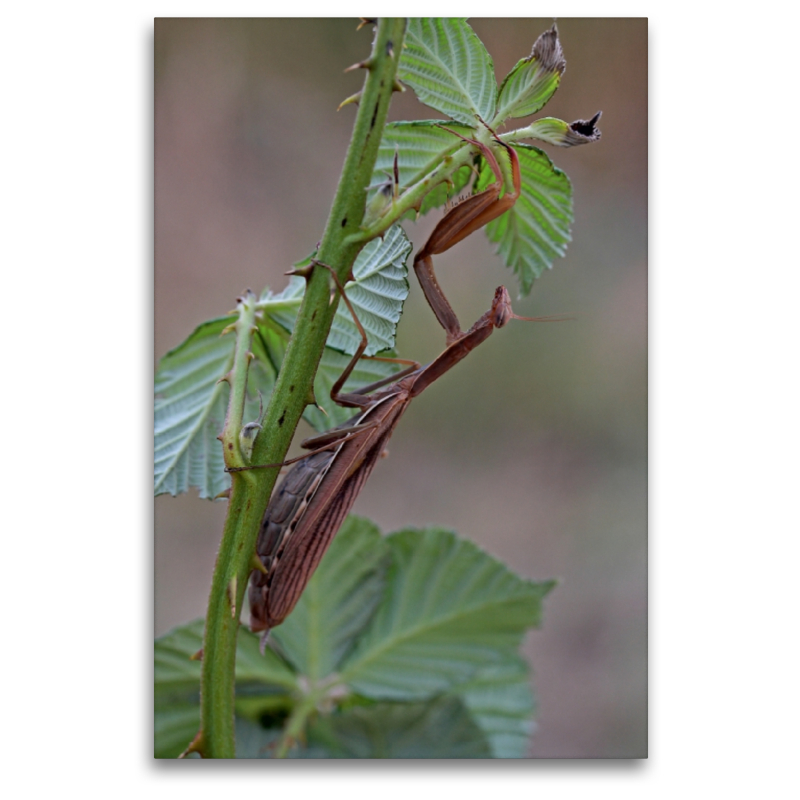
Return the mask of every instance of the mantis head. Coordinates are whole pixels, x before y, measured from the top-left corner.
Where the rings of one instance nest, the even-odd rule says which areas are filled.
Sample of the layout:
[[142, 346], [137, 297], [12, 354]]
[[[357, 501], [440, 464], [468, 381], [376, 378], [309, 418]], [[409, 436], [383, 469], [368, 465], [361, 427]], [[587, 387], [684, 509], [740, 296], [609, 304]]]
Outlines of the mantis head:
[[557, 315], [537, 317], [526, 317], [515, 314], [513, 311], [509, 294], [507, 290], [503, 285], [496, 289], [490, 313], [492, 324], [497, 328], [502, 328], [512, 319], [527, 321], [554, 322], [570, 320], [575, 318], [562, 315]]

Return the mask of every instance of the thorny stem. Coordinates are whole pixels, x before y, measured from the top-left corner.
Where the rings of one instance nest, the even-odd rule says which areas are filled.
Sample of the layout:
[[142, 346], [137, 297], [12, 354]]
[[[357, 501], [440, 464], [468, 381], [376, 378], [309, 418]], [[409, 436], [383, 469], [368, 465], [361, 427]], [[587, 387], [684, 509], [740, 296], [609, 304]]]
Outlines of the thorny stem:
[[[260, 523], [279, 470], [275, 468], [233, 473], [229, 507], [213, 577], [206, 618], [201, 683], [201, 730], [196, 749], [207, 758], [235, 758], [234, 693], [236, 644], [239, 621]], [[406, 26], [406, 19], [383, 19], [378, 22], [372, 53], [366, 65], [368, 70], [344, 167], [317, 257], [334, 268], [342, 284], [347, 281], [354, 260], [367, 239], [352, 240], [363, 219], [366, 196], [387, 115]], [[279, 463], [285, 458], [294, 430], [307, 403], [311, 400], [313, 381], [336, 308], [338, 294], [330, 301], [329, 276], [325, 270], [314, 270], [309, 280], [293, 333], [264, 420], [262, 433], [257, 437], [250, 463]], [[231, 406], [223, 435], [227, 455], [240, 464], [242, 457], [236, 444], [231, 451], [226, 444], [237, 440], [242, 415]], [[229, 382], [234, 387], [245, 384], [248, 358], [238, 353], [244, 342], [237, 339], [237, 355]]]
[[241, 465], [241, 456], [239, 452], [238, 433], [242, 426], [246, 396], [247, 377], [252, 356], [250, 350], [253, 333], [255, 329], [256, 305], [256, 295], [249, 289], [240, 300], [237, 309], [239, 316], [237, 322], [232, 326], [237, 335], [233, 365], [229, 373], [222, 379], [230, 384], [230, 393], [225, 424], [220, 438], [223, 443], [223, 453], [226, 466]]

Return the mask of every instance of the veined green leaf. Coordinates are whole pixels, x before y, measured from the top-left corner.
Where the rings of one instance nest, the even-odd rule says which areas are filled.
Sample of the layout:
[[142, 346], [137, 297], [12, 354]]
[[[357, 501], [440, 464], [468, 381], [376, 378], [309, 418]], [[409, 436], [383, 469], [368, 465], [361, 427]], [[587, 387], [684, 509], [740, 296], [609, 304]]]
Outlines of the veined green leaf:
[[199, 689], [201, 662], [197, 660], [191, 660], [191, 656], [197, 653], [202, 647], [204, 620], [198, 619], [173, 629], [156, 640], [154, 648], [155, 661], [154, 672], [155, 686], [160, 690], [168, 689], [172, 691], [195, 691]]
[[[291, 759], [311, 759], [344, 758], [350, 759], [471, 758], [490, 758], [491, 750], [485, 735], [459, 699], [454, 697], [440, 697], [425, 703], [383, 703], [352, 708], [316, 717], [309, 726], [303, 745], [295, 745], [286, 756]], [[279, 731], [264, 728], [252, 721], [236, 718], [236, 758], [272, 758]]]
[[487, 121], [493, 117], [496, 105], [497, 89], [492, 60], [483, 44], [464, 19], [444, 19], [414, 18], [409, 20], [404, 47], [397, 74], [399, 79], [413, 88], [420, 101], [448, 116], [473, 128], [477, 126], [476, 114]]
[[[403, 304], [408, 294], [407, 268], [406, 261], [413, 246], [400, 225], [393, 225], [384, 236], [368, 243], [359, 254], [352, 269], [354, 280], [345, 285], [345, 291], [367, 335], [368, 343], [365, 355], [369, 356], [394, 347], [396, 326], [401, 316]], [[276, 322], [289, 332], [293, 330], [300, 302], [305, 290], [305, 280], [295, 275], [283, 291], [275, 295], [265, 292], [258, 304]], [[361, 339], [349, 310], [341, 300], [338, 305], [326, 346], [351, 355], [356, 351]], [[279, 307], [272, 311], [270, 304], [279, 306], [288, 300], [297, 300], [297, 308], [286, 310]]]
[[[394, 157], [398, 155], [399, 187], [401, 191], [422, 179], [440, 164], [444, 154], [454, 146], [463, 144], [453, 134], [441, 127], [443, 124], [467, 137], [471, 134], [473, 128], [454, 122], [440, 123], [435, 120], [390, 123], [385, 127], [372, 180], [370, 202], [375, 204], [378, 212], [391, 203], [391, 194], [374, 200], [382, 189], [391, 189], [394, 178]], [[463, 190], [473, 173], [469, 166], [463, 166], [452, 177], [453, 184], [441, 184], [428, 193], [423, 200], [419, 213], [424, 214], [432, 208], [444, 205], [448, 199]]]
[[388, 537], [393, 559], [383, 599], [370, 624], [340, 670], [342, 680], [360, 694], [377, 699], [423, 699], [447, 691], [469, 679], [481, 668], [502, 662], [507, 651], [518, 646], [526, 629], [539, 624], [542, 598], [553, 586], [553, 582], [538, 584], [522, 579], [470, 542], [458, 539], [452, 532], [431, 528], [424, 530], [405, 530]]
[[[154, 693], [155, 697], [155, 755], [159, 758], [173, 758], [183, 752], [199, 729], [200, 721], [199, 697], [201, 661], [190, 658], [202, 648], [204, 621], [200, 619], [174, 629], [155, 641]], [[236, 671], [237, 686], [256, 684], [266, 694], [296, 689], [296, 676], [277, 654], [268, 650], [263, 657], [258, 651], [258, 638], [243, 629], [238, 636]]]
[[[352, 270], [355, 280], [346, 284], [345, 290], [368, 337], [367, 356], [383, 351], [383, 357], [391, 357], [396, 329], [409, 288], [406, 262], [412, 246], [401, 226], [394, 224], [383, 237], [367, 244], [358, 256]], [[360, 341], [360, 337], [349, 310], [344, 302], [340, 300], [314, 383], [315, 400], [323, 410], [309, 405], [302, 416], [318, 431], [326, 430], [348, 420], [354, 413], [353, 409], [342, 408], [330, 399], [331, 388], [348, 364]], [[297, 311], [270, 310], [270, 302], [277, 304], [296, 298], [298, 307], [305, 289], [305, 280], [296, 276], [279, 296], [265, 293], [263, 300], [265, 312], [288, 332], [293, 330]], [[401, 369], [394, 363], [366, 358], [360, 360], [344, 387], [344, 391], [352, 391], [388, 377]], [[283, 360], [288, 340], [262, 321], [259, 325], [259, 334], [276, 372]]]
[[242, 627], [239, 632], [237, 641], [236, 676], [237, 685], [258, 683], [263, 686], [279, 688], [285, 690], [294, 691], [297, 687], [297, 677], [289, 665], [274, 652], [269, 650], [261, 654], [259, 637]]
[[389, 550], [378, 528], [367, 519], [349, 516], [336, 536], [290, 616], [269, 634], [283, 654], [292, 662], [299, 672], [313, 681], [317, 681], [333, 673], [359, 633], [369, 621], [380, 599]]
[[[570, 227], [573, 220], [572, 189], [566, 174], [554, 166], [546, 154], [537, 148], [522, 144], [513, 145], [519, 157], [521, 176], [521, 194], [512, 208], [487, 226], [488, 239], [498, 245], [497, 251], [507, 265], [513, 269], [518, 278], [521, 296], [529, 295], [534, 281], [546, 268], [550, 269], [556, 256], [563, 256], [570, 239]], [[481, 190], [494, 180], [494, 175], [484, 162], [477, 188]]]
[[[201, 671], [201, 661], [191, 659], [203, 646], [204, 619], [198, 619], [170, 631], [155, 641], [155, 664], [154, 675], [157, 692], [175, 692], [198, 691]], [[293, 672], [277, 654], [269, 650], [262, 656], [259, 651], [258, 637], [243, 629], [238, 636], [236, 672], [237, 681], [255, 681], [291, 689], [296, 686], [296, 679]]]
[[425, 758], [488, 758], [492, 755], [486, 737], [461, 702], [452, 697], [441, 697], [426, 703], [381, 703], [367, 707], [356, 707], [338, 714], [319, 717], [308, 729], [308, 756], [301, 749], [294, 757], [321, 757], [344, 758], [420, 759]]
[[526, 756], [534, 724], [532, 719], [534, 708], [527, 663], [514, 651], [509, 651], [502, 662], [479, 669], [471, 679], [452, 690], [463, 700], [472, 717], [487, 737], [494, 758], [522, 758]]
[[154, 712], [154, 754], [156, 758], [174, 758], [184, 751], [199, 730], [200, 724], [199, 694], [201, 663], [189, 658], [202, 647], [203, 620], [198, 620], [173, 630], [156, 640], [154, 650], [155, 659]]
[[[229, 388], [227, 383], [218, 381], [232, 366], [236, 334], [220, 335], [224, 328], [235, 321], [235, 317], [222, 317], [202, 324], [180, 345], [162, 357], [155, 379], [155, 495], [168, 492], [173, 495], [188, 491], [190, 486], [198, 487], [202, 498], [213, 498], [230, 485], [230, 477], [225, 473], [222, 451], [217, 438], [224, 424]], [[266, 395], [270, 393], [274, 380], [274, 374], [264, 351], [254, 342], [256, 359], [250, 366], [250, 386], [258, 388]], [[249, 420], [258, 415], [259, 403], [256, 391], [251, 389], [246, 408]]]
[[265, 759], [272, 758], [275, 746], [281, 734], [281, 730], [274, 728], [265, 728], [256, 722], [237, 716], [235, 720], [236, 759]]
[[[196, 329], [187, 340], [162, 358], [155, 380], [155, 495], [168, 492], [176, 496], [195, 485], [203, 498], [213, 498], [230, 485], [230, 476], [225, 472], [222, 451], [217, 438], [224, 424], [229, 392], [228, 384], [218, 380], [229, 371], [234, 358], [235, 334], [219, 335], [237, 318], [230, 316], [208, 321]], [[408, 290], [406, 261], [412, 245], [400, 226], [393, 226], [383, 238], [371, 242], [360, 252], [353, 269], [355, 280], [345, 288], [369, 339], [367, 355], [393, 347], [397, 325]], [[316, 397], [330, 417], [326, 418], [317, 408], [307, 407], [304, 417], [320, 431], [349, 419], [353, 412], [335, 405], [330, 399], [330, 390], [349, 360], [331, 347], [353, 354], [361, 339], [346, 305], [340, 301], [315, 385]], [[259, 391], [266, 404], [286, 345], [270, 326], [270, 322], [262, 317], [258, 323], [259, 335], [253, 336], [251, 350], [256, 357], [250, 364], [245, 420], [256, 421], [260, 408]], [[269, 302], [282, 306], [296, 298], [298, 308], [306, 284], [302, 278], [293, 278], [286, 290], [275, 296], [267, 293], [263, 296], [264, 313], [291, 330], [298, 312], [280, 307], [271, 312]], [[369, 384], [397, 372], [397, 367], [384, 362], [363, 360], [347, 385], [351, 389]]]
[[[236, 663], [237, 716], [237, 748], [237, 757], [270, 757], [278, 726], [303, 688], [335, 675], [355, 693], [311, 724], [306, 746], [292, 750], [289, 757], [500, 757], [524, 757], [531, 729], [532, 702], [526, 665], [516, 652], [525, 629], [539, 623], [542, 599], [554, 584], [524, 581], [474, 545], [440, 529], [402, 531], [384, 539], [369, 521], [351, 516], [337, 536], [291, 616], [271, 634], [279, 648], [297, 666], [303, 678], [270, 647], [261, 656], [257, 637], [244, 629], [239, 632]], [[202, 647], [203, 621], [198, 620], [170, 631], [155, 643], [156, 756], [174, 757], [184, 750], [198, 730], [201, 662], [189, 658]], [[265, 713], [277, 720], [269, 729], [262, 728]], [[392, 563], [382, 584], [387, 555]], [[368, 699], [410, 701], [373, 703]]]
[[200, 729], [200, 709], [199, 698], [193, 702], [189, 701], [176, 701], [162, 706], [157, 703], [154, 715], [154, 757], [169, 759], [176, 758], [184, 751]]
[[555, 25], [551, 29], [541, 34], [535, 43], [530, 56], [519, 61], [502, 82], [500, 89], [496, 113], [492, 121], [492, 126], [497, 126], [510, 117], [523, 117], [534, 113], [544, 106], [557, 89], [566, 65]]

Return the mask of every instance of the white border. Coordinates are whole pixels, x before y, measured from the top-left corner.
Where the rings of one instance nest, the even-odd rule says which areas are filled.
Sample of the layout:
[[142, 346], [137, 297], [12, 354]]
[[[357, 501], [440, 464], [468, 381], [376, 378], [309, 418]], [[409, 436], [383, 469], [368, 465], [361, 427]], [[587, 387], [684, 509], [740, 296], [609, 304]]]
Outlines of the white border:
[[[150, 758], [149, 661], [142, 662], [142, 644], [152, 627], [141, 611], [151, 606], [151, 525], [148, 475], [152, 320], [152, 16], [280, 15], [285, 4], [246, 2], [89, 3], [21, 5], [6, 11], [2, 57], [4, 94], [3, 297], [12, 317], [5, 326], [6, 491], [3, 516], [5, 628], [4, 783], [24, 782], [43, 797], [78, 788], [86, 798], [147, 791], [149, 798], [191, 793], [194, 798], [218, 796], [224, 780], [268, 794], [296, 792], [466, 797], [521, 790], [568, 798], [757, 795], [784, 796], [796, 754], [796, 577], [798, 528], [794, 500], [798, 443], [794, 309], [798, 292], [797, 246], [786, 234], [794, 230], [797, 188], [795, 46], [790, 8], [760, 4], [759, 15], [695, 3], [609, 3], [567, 2], [543, 9], [512, 1], [501, 6], [509, 16], [550, 12], [563, 16], [650, 16], [651, 286], [650, 760], [646, 762], [557, 762], [427, 765], [154, 764]], [[411, 14], [497, 13], [497, 4], [410, 2], [378, 5]], [[365, 13], [362, 4], [337, 3], [335, 15]], [[74, 622], [88, 616], [93, 628]]]

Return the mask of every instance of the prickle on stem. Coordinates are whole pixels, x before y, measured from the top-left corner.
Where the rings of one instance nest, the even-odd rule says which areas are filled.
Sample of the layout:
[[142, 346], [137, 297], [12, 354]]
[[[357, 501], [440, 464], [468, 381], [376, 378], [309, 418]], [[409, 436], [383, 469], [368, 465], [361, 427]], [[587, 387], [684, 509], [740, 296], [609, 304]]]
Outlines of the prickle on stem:
[[337, 108], [337, 112], [346, 106], [353, 103], [358, 104], [364, 92], [360, 91], [350, 96], [340, 103], [340, 104]]

